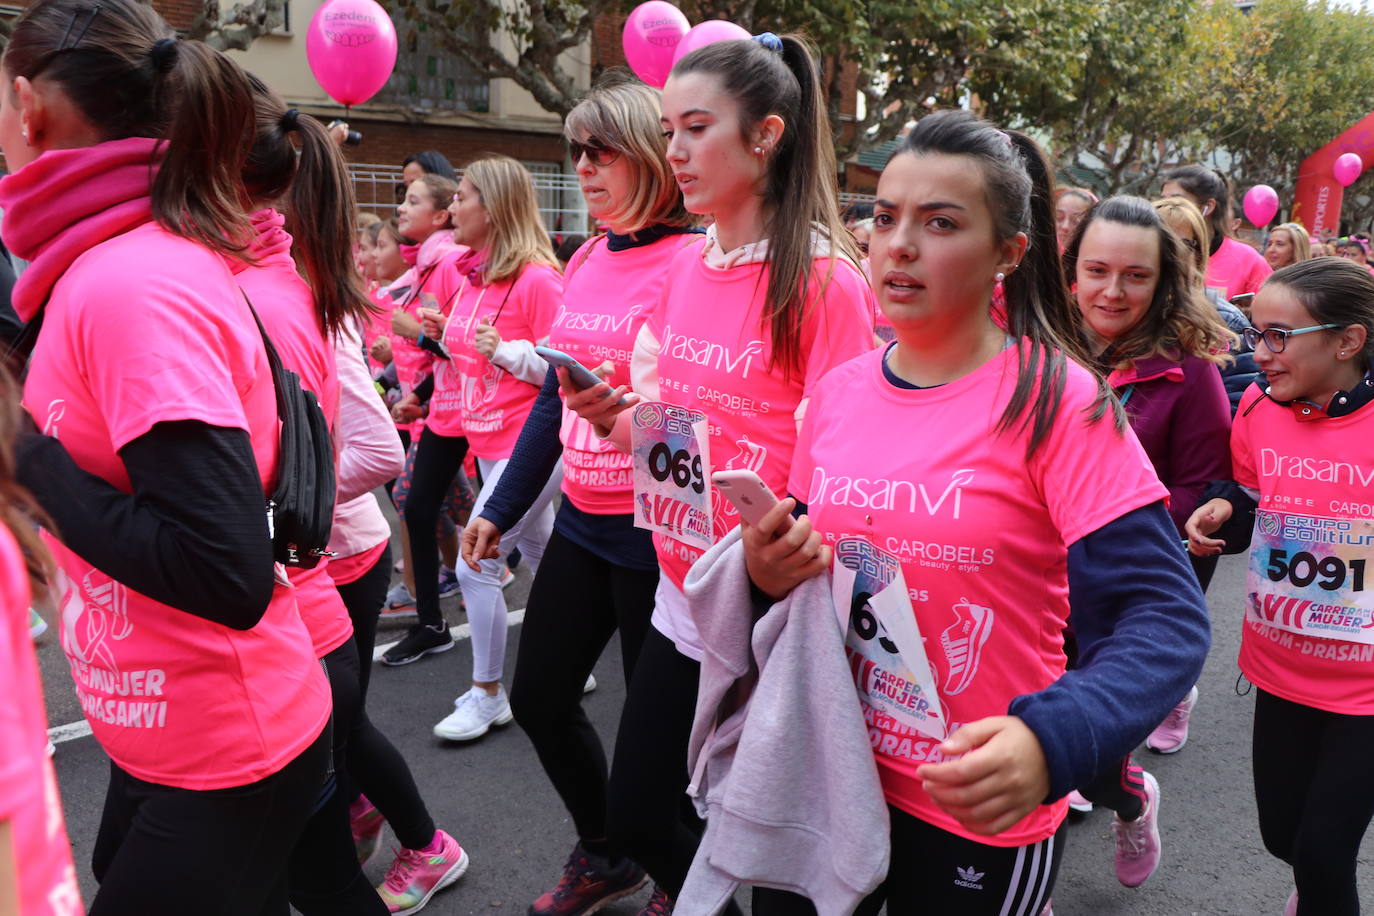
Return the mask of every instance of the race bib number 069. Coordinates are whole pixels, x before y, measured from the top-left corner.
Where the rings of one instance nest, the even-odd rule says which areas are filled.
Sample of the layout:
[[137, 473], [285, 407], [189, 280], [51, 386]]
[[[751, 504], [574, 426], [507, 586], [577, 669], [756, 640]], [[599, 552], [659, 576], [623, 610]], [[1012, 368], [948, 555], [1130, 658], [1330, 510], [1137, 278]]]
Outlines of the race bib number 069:
[[711, 504], [709, 441], [706, 416], [700, 412], [660, 402], [645, 402], [633, 408], [631, 426], [635, 515], [635, 526], [661, 533], [684, 543], [705, 550], [713, 544]]
[[1374, 644], [1374, 582], [1368, 581], [1374, 556], [1374, 519], [1337, 519], [1262, 510], [1257, 513], [1247, 581], [1247, 618], [1262, 624], [1313, 637]]

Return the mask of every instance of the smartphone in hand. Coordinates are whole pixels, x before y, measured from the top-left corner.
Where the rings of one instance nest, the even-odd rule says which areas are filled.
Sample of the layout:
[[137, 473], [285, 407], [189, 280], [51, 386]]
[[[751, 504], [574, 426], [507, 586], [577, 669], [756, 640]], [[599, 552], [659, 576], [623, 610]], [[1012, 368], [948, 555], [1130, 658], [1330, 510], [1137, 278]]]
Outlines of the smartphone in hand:
[[[769, 510], [780, 501], [755, 472], [747, 469], [718, 471], [712, 474], [712, 482], [735, 507], [743, 519], [756, 527]], [[774, 535], [781, 535], [791, 527], [792, 520], [789, 515], [779, 526]]]
[[[599, 377], [573, 357], [556, 349], [542, 346], [535, 346], [535, 352], [553, 367], [567, 369], [572, 383], [580, 390], [586, 390], [600, 384], [605, 381]], [[617, 403], [624, 403], [623, 396]]]

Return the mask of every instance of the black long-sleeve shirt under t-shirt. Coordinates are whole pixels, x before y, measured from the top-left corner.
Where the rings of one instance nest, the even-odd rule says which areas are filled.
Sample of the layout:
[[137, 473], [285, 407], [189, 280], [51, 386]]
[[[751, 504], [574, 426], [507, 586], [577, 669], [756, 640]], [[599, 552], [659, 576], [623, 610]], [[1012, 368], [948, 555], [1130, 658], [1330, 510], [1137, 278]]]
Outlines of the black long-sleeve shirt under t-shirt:
[[271, 602], [274, 585], [273, 551], [268, 529], [264, 489], [247, 431], [212, 426], [199, 421], [161, 422], [119, 450], [134, 492], [126, 494], [103, 479], [80, 468], [59, 440], [41, 434], [31, 424], [16, 442], [17, 478], [34, 496], [65, 546], [107, 575], [142, 594], [197, 617], [243, 631], [256, 625]]

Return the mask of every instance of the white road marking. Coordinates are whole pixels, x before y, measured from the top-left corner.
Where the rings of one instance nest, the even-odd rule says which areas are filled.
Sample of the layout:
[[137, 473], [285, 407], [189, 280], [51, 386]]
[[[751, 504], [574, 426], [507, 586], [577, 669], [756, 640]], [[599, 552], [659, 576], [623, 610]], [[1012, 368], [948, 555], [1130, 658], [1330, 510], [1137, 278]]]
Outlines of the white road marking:
[[[89, 723], [84, 720], [53, 727], [48, 730], [49, 740], [55, 745], [89, 736], [92, 732]], [[470, 638], [471, 630], [469, 624], [463, 623], [449, 629], [456, 643]], [[522, 622], [525, 615], [525, 608], [508, 611], [507, 626], [512, 627]], [[377, 661], [386, 651], [398, 642], [394, 641], [374, 647], [373, 662]]]

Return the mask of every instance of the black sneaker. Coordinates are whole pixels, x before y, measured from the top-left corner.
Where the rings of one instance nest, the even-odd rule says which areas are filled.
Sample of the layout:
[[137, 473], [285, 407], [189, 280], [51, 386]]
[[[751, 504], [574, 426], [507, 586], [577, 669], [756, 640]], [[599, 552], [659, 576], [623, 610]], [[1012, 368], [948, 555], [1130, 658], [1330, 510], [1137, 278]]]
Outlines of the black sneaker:
[[384, 653], [381, 660], [383, 664], [390, 666], [399, 666], [414, 662], [428, 654], [441, 653], [453, 648], [454, 642], [445, 621], [435, 627], [419, 624], [411, 628], [401, 640]]

